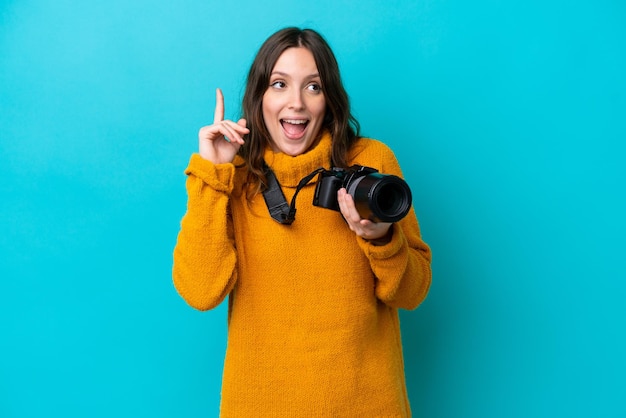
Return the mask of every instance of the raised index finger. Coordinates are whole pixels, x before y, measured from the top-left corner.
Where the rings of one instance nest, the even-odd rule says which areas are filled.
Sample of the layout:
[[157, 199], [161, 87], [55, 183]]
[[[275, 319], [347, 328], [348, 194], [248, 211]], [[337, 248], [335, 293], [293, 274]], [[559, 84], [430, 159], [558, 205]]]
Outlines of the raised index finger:
[[214, 124], [215, 124], [224, 120], [224, 98], [222, 92], [220, 88], [216, 89], [216, 103], [214, 115]]

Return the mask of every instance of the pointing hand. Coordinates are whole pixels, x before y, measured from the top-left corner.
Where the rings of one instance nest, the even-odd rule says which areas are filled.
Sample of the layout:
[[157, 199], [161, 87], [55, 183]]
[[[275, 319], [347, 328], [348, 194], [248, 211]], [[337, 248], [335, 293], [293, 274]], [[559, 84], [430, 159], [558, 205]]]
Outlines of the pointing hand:
[[245, 119], [241, 119], [236, 123], [230, 120], [224, 120], [224, 99], [221, 89], [216, 89], [216, 102], [213, 125], [203, 126], [199, 131], [199, 154], [204, 158], [216, 164], [232, 162], [239, 149], [244, 143], [243, 136], [249, 133], [249, 129], [246, 126], [247, 123]]

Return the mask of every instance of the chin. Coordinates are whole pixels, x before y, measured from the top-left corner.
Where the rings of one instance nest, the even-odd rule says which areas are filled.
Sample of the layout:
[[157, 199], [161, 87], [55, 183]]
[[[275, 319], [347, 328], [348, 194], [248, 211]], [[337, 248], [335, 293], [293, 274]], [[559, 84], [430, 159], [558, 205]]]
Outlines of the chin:
[[296, 156], [302, 154], [306, 152], [311, 148], [312, 144], [311, 142], [304, 139], [298, 140], [296, 141], [288, 139], [284, 139], [284, 140], [277, 144], [275, 144], [275, 149], [285, 154], [292, 156]]
[[280, 151], [287, 155], [294, 157], [304, 153], [309, 150], [307, 149], [309, 148], [295, 148], [291, 147], [287, 148], [284, 148]]

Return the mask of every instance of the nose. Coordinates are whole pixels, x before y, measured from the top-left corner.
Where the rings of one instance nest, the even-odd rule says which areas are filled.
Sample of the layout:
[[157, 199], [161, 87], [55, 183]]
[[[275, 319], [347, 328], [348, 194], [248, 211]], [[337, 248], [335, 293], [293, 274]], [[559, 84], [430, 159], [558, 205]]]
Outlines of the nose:
[[298, 89], [293, 89], [290, 95], [289, 102], [289, 108], [295, 110], [300, 110], [304, 109], [305, 106], [302, 91]]

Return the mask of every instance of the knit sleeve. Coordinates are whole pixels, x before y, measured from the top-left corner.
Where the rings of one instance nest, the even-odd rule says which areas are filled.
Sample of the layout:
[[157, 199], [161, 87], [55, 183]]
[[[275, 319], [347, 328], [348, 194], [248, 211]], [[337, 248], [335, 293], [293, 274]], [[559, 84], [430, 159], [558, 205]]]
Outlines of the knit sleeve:
[[[357, 242], [368, 258], [372, 270], [376, 278], [375, 291], [377, 298], [388, 305], [396, 308], [415, 309], [425, 299], [431, 284], [431, 251], [428, 245], [422, 240], [419, 226], [413, 206], [407, 215], [400, 221], [392, 225], [392, 235], [389, 243], [379, 246], [373, 244], [361, 237], [357, 237]], [[392, 151], [382, 143], [375, 142], [368, 146], [360, 157], [370, 162], [383, 174], [393, 174], [403, 178], [398, 161]]]
[[236, 255], [234, 245], [232, 221], [229, 211], [229, 198], [233, 188], [235, 168], [233, 164], [213, 164], [194, 153], [185, 172], [187, 175], [186, 186], [188, 197], [187, 210], [181, 222], [181, 226], [174, 251], [173, 282], [178, 292], [189, 305], [200, 310], [212, 309], [220, 304], [232, 289], [236, 280]]
[[429, 247], [420, 237], [419, 229], [413, 209], [405, 218], [392, 226], [392, 237], [390, 242], [381, 246], [374, 245], [363, 238], [357, 237], [358, 242], [368, 258], [373, 272], [376, 278], [375, 291], [377, 298], [388, 305], [396, 308], [415, 309], [426, 298], [431, 282], [431, 252]]

